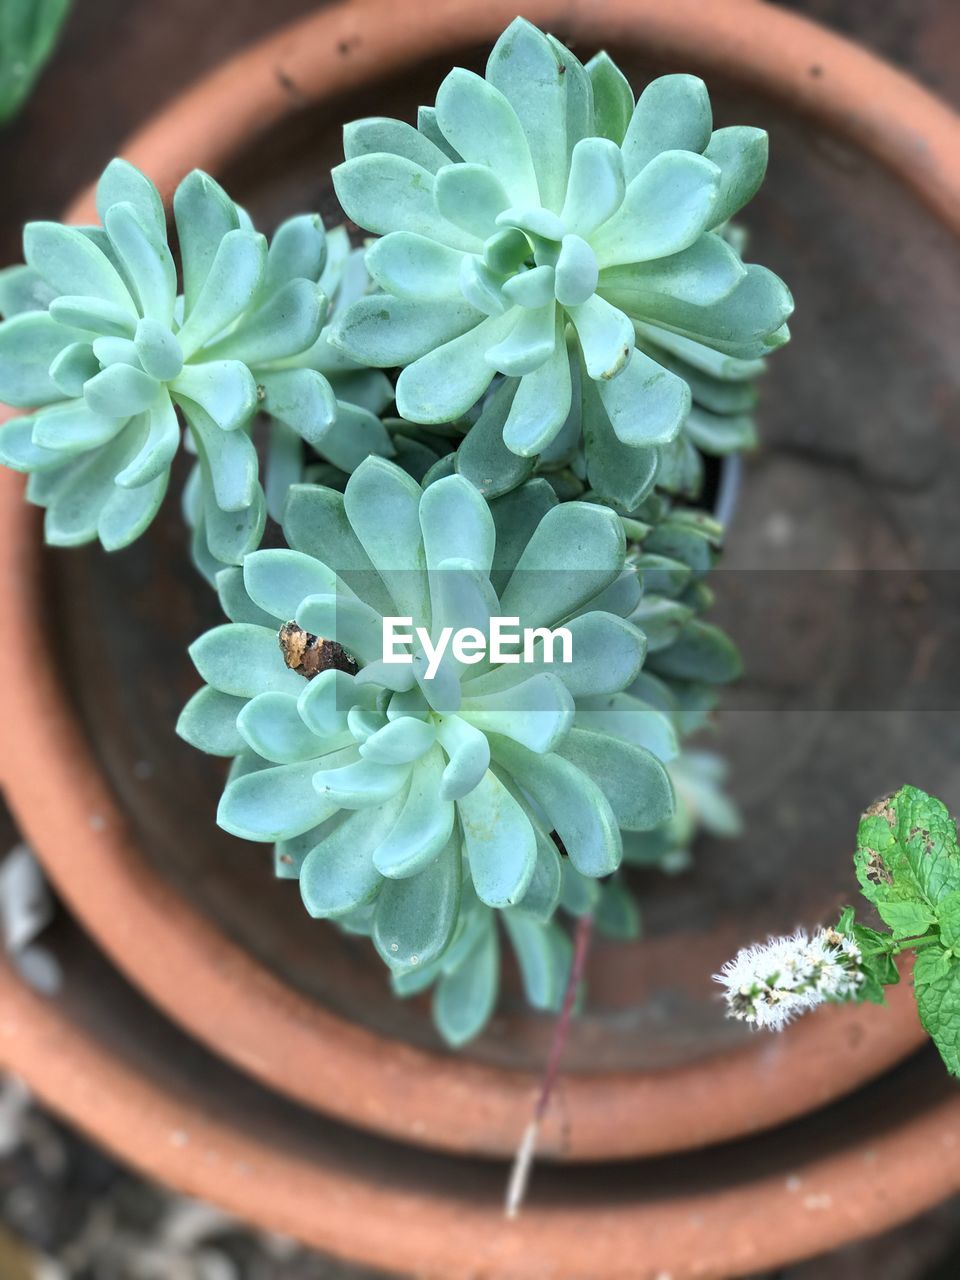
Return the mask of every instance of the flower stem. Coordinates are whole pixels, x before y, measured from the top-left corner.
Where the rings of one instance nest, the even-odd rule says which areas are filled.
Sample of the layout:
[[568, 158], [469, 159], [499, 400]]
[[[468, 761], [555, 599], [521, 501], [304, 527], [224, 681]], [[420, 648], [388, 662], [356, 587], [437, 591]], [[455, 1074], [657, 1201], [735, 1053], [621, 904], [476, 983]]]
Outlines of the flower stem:
[[593, 915], [589, 912], [579, 917], [576, 927], [572, 960], [563, 1002], [555, 1027], [552, 1043], [531, 1119], [525, 1129], [513, 1161], [505, 1199], [505, 1215], [511, 1219], [517, 1216], [523, 1202], [536, 1152], [536, 1145], [540, 1127], [547, 1110], [559, 1074], [559, 1070], [571, 1023], [576, 995], [583, 978], [593, 930]]

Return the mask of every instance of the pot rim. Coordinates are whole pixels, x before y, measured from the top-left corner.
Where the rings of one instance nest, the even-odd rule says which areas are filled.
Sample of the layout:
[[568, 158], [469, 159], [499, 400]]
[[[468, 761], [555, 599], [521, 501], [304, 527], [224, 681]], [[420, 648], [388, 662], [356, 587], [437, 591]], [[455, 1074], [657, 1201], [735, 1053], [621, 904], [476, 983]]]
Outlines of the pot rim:
[[[16, 818], [62, 895], [118, 966], [159, 1006], [205, 1044], [268, 1086], [347, 1121], [405, 1140], [453, 1151], [508, 1155], [527, 1121], [538, 1078], [390, 1041], [334, 1015], [289, 987], [229, 939], [141, 859], [127, 824], [88, 750], [81, 724], [58, 684], [55, 662], [23, 620], [42, 617], [41, 552], [35, 512], [23, 506], [18, 477], [0, 475], [0, 582], [6, 607], [0, 616], [0, 676], [7, 712], [0, 727], [0, 775]], [[960, 149], [960, 120], [933, 96], [859, 47], [789, 12], [741, 0], [704, 5], [701, 0], [610, 0], [601, 7], [575, 0], [528, 0], [526, 16], [586, 41], [619, 42], [748, 84], [830, 127], [883, 162], [953, 229], [960, 232], [960, 173], [949, 161]], [[905, 1057], [923, 1038], [908, 990], [900, 989], [887, 1009], [829, 1008], [789, 1029], [783, 1036], [676, 1070], [639, 1074], [565, 1075], [541, 1138], [544, 1154], [563, 1159], [626, 1158], [709, 1144], [771, 1126], [835, 1098]], [[515, 0], [437, 0], [409, 21], [409, 9], [390, 0], [355, 0], [312, 14], [233, 58], [163, 110], [122, 149], [168, 196], [188, 165], [218, 171], [258, 134], [305, 106], [443, 51], [490, 39], [515, 15]], [[824, 1072], [825, 1048], [839, 1033], [849, 1047]], [[68, 218], [90, 219], [89, 192], [71, 207]]]
[[[599, 1274], [610, 1280], [700, 1280], [765, 1271], [894, 1227], [946, 1197], [960, 1185], [960, 1101], [929, 1052], [877, 1094], [840, 1103], [825, 1130], [840, 1141], [819, 1134], [795, 1153], [771, 1135], [697, 1156], [697, 1170], [679, 1171], [671, 1159], [644, 1169], [632, 1164], [614, 1172], [612, 1194], [597, 1186], [597, 1171], [572, 1167], [540, 1173], [519, 1218], [508, 1223], [502, 1212], [503, 1167], [407, 1149], [355, 1132], [283, 1102], [195, 1046], [129, 988], [118, 1006], [118, 978], [69, 945], [81, 941], [60, 931], [58, 953], [67, 964], [76, 955], [64, 992], [52, 999], [32, 991], [0, 961], [0, 1059], [49, 1107], [133, 1167], [190, 1195], [203, 1197], [248, 1222], [350, 1260], [391, 1271], [466, 1280], [489, 1275], [509, 1280], [590, 1280]], [[890, 1169], [909, 1170], [910, 1177], [891, 1179]], [[914, 1100], [906, 1110], [899, 1103], [903, 1092]], [[874, 1108], [884, 1120], [874, 1131]], [[675, 1189], [663, 1196], [661, 1178]], [[930, 1080], [942, 1086], [931, 1098]]]

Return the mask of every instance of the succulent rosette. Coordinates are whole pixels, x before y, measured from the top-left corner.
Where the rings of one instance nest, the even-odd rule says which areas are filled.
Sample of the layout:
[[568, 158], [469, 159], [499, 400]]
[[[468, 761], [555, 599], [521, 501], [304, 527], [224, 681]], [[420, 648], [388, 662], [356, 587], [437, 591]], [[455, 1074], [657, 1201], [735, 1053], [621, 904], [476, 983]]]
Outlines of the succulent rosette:
[[[221, 597], [232, 621], [201, 636], [190, 652], [206, 684], [184, 709], [179, 733], [204, 751], [237, 758], [219, 808], [219, 824], [238, 836], [275, 843], [279, 873], [298, 876], [307, 911], [370, 934], [383, 959], [398, 974], [429, 971], [458, 938], [462, 906], [492, 929], [490, 911], [504, 913], [529, 948], [561, 958], [563, 944], [551, 943], [548, 924], [560, 894], [562, 861], [583, 878], [607, 877], [622, 860], [623, 832], [653, 829], [673, 813], [672, 788], [664, 765], [650, 747], [660, 742], [664, 717], [627, 693], [645, 660], [645, 637], [629, 619], [641, 602], [640, 578], [627, 564], [624, 525], [614, 513], [596, 504], [558, 503], [550, 487], [538, 479], [490, 504], [463, 476], [448, 476], [423, 489], [393, 462], [371, 457], [355, 470], [342, 493], [310, 484], [292, 489], [283, 525], [290, 549], [257, 551], [220, 576]], [[542, 641], [526, 661], [464, 663], [448, 649], [431, 676], [421, 647], [413, 646], [410, 664], [384, 662], [383, 618], [408, 617], [436, 638], [444, 627], [488, 629], [491, 617], [519, 618], [521, 628], [569, 628], [572, 661], [549, 661]], [[456, 955], [473, 950], [466, 938]]]
[[[676, 359], [695, 365], [720, 357], [753, 362], [786, 341], [792, 301], [784, 284], [763, 266], [745, 265], [722, 229], [758, 188], [765, 172], [768, 140], [762, 130], [740, 127], [713, 130], [709, 96], [701, 80], [681, 74], [653, 80], [636, 103], [626, 79], [604, 53], [584, 67], [564, 45], [518, 18], [495, 44], [483, 77], [457, 67], [443, 80], [434, 109], [422, 109], [417, 126], [375, 117], [346, 126], [345, 163], [333, 172], [336, 191], [349, 217], [381, 237], [367, 250], [367, 268], [383, 292], [357, 301], [335, 324], [331, 340], [366, 365], [403, 368], [396, 387], [398, 412], [412, 422], [439, 423], [459, 418], [481, 398], [498, 373], [514, 384], [499, 431], [507, 451], [524, 459], [543, 454], [576, 420], [593, 489], [629, 507], [655, 482], [660, 447], [674, 440], [689, 417], [692, 391]], [[494, 474], [486, 492], [504, 492], [508, 482]]]
[[127, 545], [147, 527], [161, 504], [181, 438], [180, 413], [199, 461], [203, 532], [212, 556], [234, 563], [260, 541], [265, 513], [257, 457], [248, 429], [258, 405], [310, 441], [319, 441], [336, 419], [336, 401], [328, 380], [315, 369], [290, 366], [291, 359], [312, 348], [321, 330], [327, 303], [317, 283], [327, 253], [323, 225], [315, 214], [292, 218], [279, 228], [270, 245], [216, 183], [198, 170], [185, 177], [173, 198], [184, 287], [180, 295], [161, 199], [152, 183], [130, 164], [116, 159], [106, 169], [96, 189], [101, 226], [73, 227], [50, 222], [29, 223], [24, 232], [25, 265], [7, 270], [0, 281], [0, 304], [7, 319], [0, 327], [0, 399], [35, 412], [8, 425], [0, 437], [0, 460], [31, 475], [27, 496], [46, 508], [45, 532], [48, 543], [72, 545], [98, 538], [108, 550]]

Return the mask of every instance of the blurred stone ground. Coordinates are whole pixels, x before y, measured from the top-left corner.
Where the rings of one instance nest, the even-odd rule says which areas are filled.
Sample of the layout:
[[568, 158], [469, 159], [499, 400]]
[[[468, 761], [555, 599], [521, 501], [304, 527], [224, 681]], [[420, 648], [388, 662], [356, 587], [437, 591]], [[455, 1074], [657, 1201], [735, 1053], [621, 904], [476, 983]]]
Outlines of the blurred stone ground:
[[[33, 1104], [22, 1084], [11, 1079], [0, 1081], [0, 1280], [376, 1280], [373, 1275], [306, 1251], [291, 1242], [252, 1231], [211, 1207], [171, 1194], [124, 1169]], [[120, 141], [170, 97], [232, 51], [316, 7], [313, 0], [233, 0], [227, 5], [211, 0], [77, 0], [58, 51], [21, 116], [0, 132], [0, 170], [5, 174], [3, 207], [0, 211], [0, 262], [19, 259], [19, 225], [28, 217], [54, 216], [113, 153]], [[960, 47], [960, 4], [945, 0], [793, 0], [783, 6], [807, 14], [874, 49], [955, 103], [960, 103], [955, 51]], [[754, 1280], [954, 1280], [960, 1273], [960, 1200], [956, 1200], [888, 1235]], [[61, 133], [65, 112], [72, 132], [66, 146]]]

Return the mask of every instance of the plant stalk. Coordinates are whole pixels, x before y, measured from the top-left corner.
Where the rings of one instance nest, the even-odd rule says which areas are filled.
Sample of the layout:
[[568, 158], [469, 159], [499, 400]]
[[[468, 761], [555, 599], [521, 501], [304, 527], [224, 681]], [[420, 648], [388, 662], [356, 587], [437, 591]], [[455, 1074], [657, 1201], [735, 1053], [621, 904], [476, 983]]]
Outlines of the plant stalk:
[[536, 1152], [537, 1141], [541, 1124], [547, 1112], [557, 1079], [570, 1028], [577, 992], [583, 979], [593, 931], [593, 915], [589, 912], [579, 917], [576, 927], [571, 965], [562, 1005], [556, 1024], [549, 1054], [531, 1119], [525, 1129], [513, 1161], [505, 1198], [505, 1216], [510, 1219], [516, 1218], [524, 1200]]

